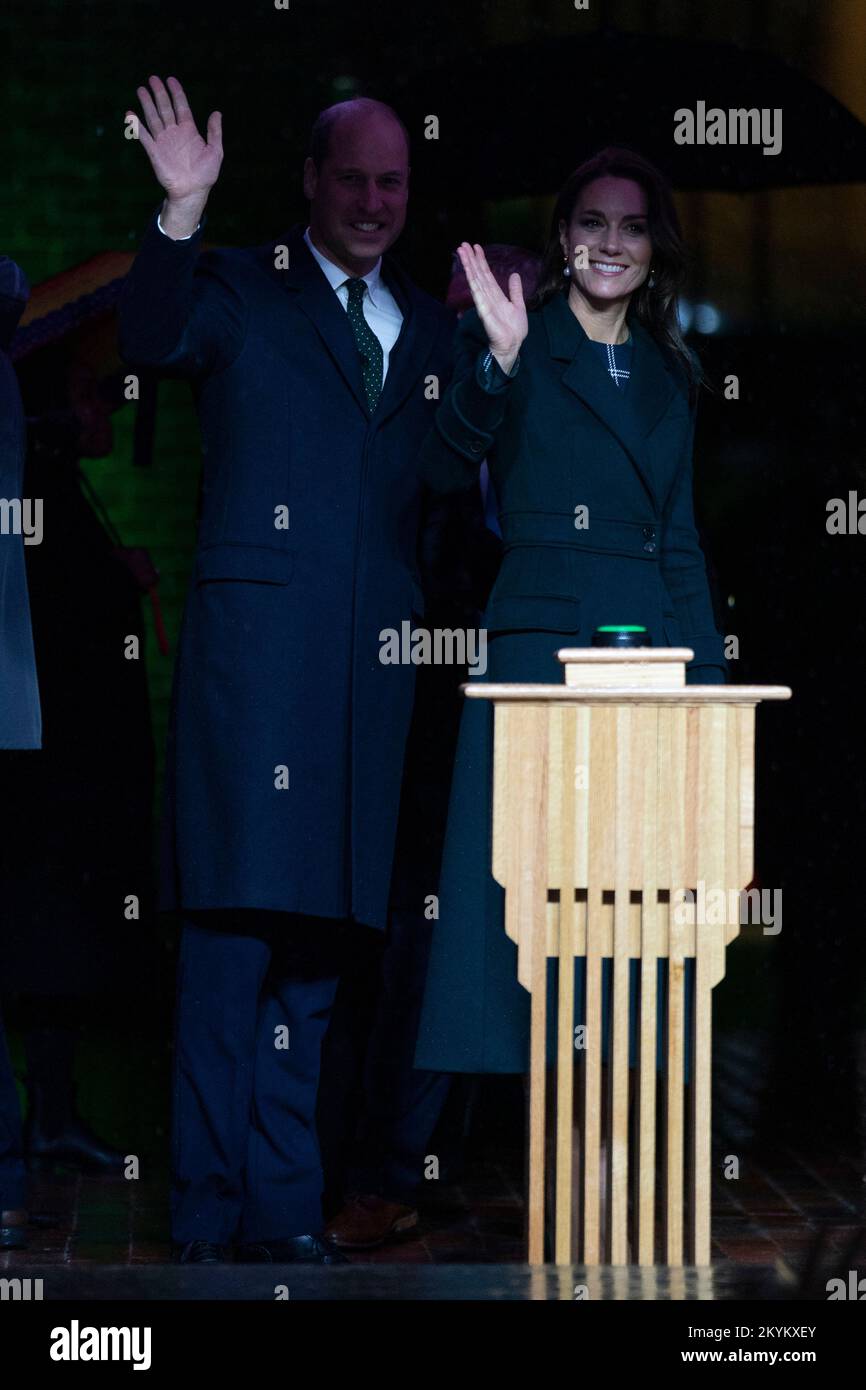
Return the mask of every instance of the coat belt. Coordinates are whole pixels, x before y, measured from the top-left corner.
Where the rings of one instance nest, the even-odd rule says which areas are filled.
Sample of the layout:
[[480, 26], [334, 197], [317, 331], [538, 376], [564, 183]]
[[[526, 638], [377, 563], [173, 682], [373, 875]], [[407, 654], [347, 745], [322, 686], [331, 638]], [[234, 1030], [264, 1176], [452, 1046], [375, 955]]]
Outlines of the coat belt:
[[589, 551], [619, 554], [651, 561], [658, 561], [660, 557], [660, 524], [652, 519], [641, 521], [625, 521], [599, 517], [590, 510], [587, 527], [576, 527], [576, 515], [572, 513], [533, 511], [503, 511], [499, 518], [505, 551], [521, 546], [544, 545], [575, 547]]

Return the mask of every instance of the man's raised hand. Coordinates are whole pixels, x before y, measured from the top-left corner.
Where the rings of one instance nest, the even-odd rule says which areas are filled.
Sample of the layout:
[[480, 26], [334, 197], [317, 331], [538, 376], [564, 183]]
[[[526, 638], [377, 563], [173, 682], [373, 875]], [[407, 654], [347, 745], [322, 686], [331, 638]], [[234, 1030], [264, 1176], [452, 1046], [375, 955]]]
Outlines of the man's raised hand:
[[506, 372], [510, 372], [529, 329], [520, 275], [514, 272], [509, 276], [508, 294], [503, 293], [487, 263], [482, 247], [464, 242], [457, 249], [475, 307], [487, 336], [491, 352]]
[[168, 77], [166, 86], [156, 75], [149, 78], [150, 90], [144, 86], [136, 89], [143, 115], [139, 128], [139, 137], [159, 182], [167, 196], [161, 215], [162, 228], [173, 239], [190, 235], [198, 225], [210, 191], [218, 177], [223, 155], [221, 133], [221, 113], [213, 112], [208, 119], [206, 140], [199, 133], [180, 82], [175, 77]]

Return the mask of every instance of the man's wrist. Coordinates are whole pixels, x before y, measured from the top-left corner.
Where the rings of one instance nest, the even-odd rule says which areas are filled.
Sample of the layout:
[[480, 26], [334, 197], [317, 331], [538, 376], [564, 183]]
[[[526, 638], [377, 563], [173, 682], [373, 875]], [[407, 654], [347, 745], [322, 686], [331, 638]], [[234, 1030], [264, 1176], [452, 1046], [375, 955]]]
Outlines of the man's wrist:
[[198, 198], [192, 202], [176, 202], [166, 199], [158, 215], [158, 226], [160, 231], [172, 240], [188, 240], [199, 230], [205, 202]]

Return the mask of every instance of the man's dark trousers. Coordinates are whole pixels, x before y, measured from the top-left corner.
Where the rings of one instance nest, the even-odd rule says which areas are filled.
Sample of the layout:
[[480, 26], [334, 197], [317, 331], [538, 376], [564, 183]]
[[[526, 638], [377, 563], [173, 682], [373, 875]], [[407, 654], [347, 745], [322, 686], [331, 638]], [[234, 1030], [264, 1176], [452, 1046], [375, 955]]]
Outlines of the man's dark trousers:
[[414, 1207], [424, 1184], [426, 1159], [432, 1134], [451, 1087], [451, 1075], [414, 1070], [413, 1057], [433, 921], [425, 920], [423, 912], [394, 907], [385, 941], [373, 930], [357, 930], [351, 942], [351, 956], [341, 982], [323, 1059], [323, 1079], [318, 1108], [319, 1132], [325, 1157], [329, 1204], [332, 1216], [350, 1193], [375, 1194]]
[[322, 1230], [322, 1176], [315, 1120], [321, 1048], [337, 986], [346, 934], [353, 926], [340, 920], [274, 912], [213, 910], [187, 914], [182, 921], [175, 1042], [172, 1213], [172, 1237], [179, 1244], [198, 1239], [229, 1245], [232, 1241], [265, 1243]]

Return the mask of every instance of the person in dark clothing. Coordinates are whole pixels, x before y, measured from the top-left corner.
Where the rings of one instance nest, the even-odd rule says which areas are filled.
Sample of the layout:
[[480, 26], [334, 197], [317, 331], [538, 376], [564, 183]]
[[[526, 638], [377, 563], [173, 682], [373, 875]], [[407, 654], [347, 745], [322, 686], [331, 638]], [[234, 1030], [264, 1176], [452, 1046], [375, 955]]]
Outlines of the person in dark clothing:
[[[25, 548], [35, 651], [42, 700], [43, 738], [40, 757], [9, 754], [5, 777], [18, 809], [0, 852], [0, 886], [4, 907], [4, 929], [0, 943], [0, 982], [24, 1045], [28, 1104], [24, 1134], [26, 1162], [35, 1169], [69, 1166], [93, 1172], [121, 1172], [123, 1155], [98, 1138], [79, 1113], [75, 1078], [76, 1042], [96, 1002], [100, 1013], [128, 1014], [132, 978], [141, 981], [146, 952], [135, 938], [150, 896], [153, 753], [145, 667], [140, 592], [121, 551], [90, 501], [92, 493], [78, 459], [107, 456], [113, 446], [111, 411], [120, 403], [115, 384], [88, 361], [89, 330], [79, 327], [20, 359], [18, 369], [27, 419], [26, 493], [41, 499], [45, 521], [41, 544]], [[135, 923], [124, 912], [132, 894], [142, 907]], [[127, 659], [131, 641], [139, 642], [139, 658]]]
[[303, 175], [311, 222], [260, 248], [198, 254], [203, 212], [222, 160], [220, 115], [210, 115], [206, 139], [199, 135], [179, 82], [154, 78], [138, 92], [144, 115], [140, 138], [167, 198], [143, 239], [121, 307], [121, 348], [131, 365], [188, 376], [195, 385], [205, 456], [202, 515], [177, 664], [167, 768], [163, 905], [183, 913], [175, 1052], [176, 1086], [172, 1233], [179, 1261], [218, 1262], [236, 1242], [240, 1260], [331, 1262], [341, 1257], [322, 1243], [322, 1171], [314, 1120], [322, 1041], [336, 992], [346, 940], [359, 928], [386, 929], [406, 738], [412, 710], [415, 667], [382, 662], [382, 632], [424, 611], [416, 555], [423, 496], [414, 461], [436, 408], [432, 382], [448, 382], [454, 319], [443, 307], [419, 291], [387, 252], [405, 224], [409, 169], [406, 131], [391, 109], [366, 99], [336, 105], [317, 120]]
[[[41, 745], [41, 715], [30, 621], [22, 529], [15, 526], [14, 503], [23, 504], [24, 419], [16, 377], [8, 355], [8, 346], [30, 292], [25, 275], [13, 261], [3, 255], [0, 259], [0, 499], [4, 508], [0, 536], [0, 750], [19, 749], [37, 750]], [[0, 1014], [0, 1250], [26, 1247], [27, 1193], [19, 1103], [2, 1020]], [[17, 809], [7, 788], [5, 774], [7, 754], [0, 751], [0, 795], [6, 808], [13, 812]]]
[[[718, 630], [692, 500], [692, 456], [698, 370], [679, 333], [675, 304], [685, 262], [673, 200], [662, 174], [634, 152], [607, 149], [570, 175], [557, 202], [538, 289], [528, 308], [516, 274], [503, 294], [478, 247], [462, 246], [461, 255], [476, 307], [462, 320], [453, 379], [421, 457], [422, 476], [443, 494], [477, 476], [481, 452], [486, 448], [499, 504], [505, 556], [483, 620], [489, 635], [489, 668], [485, 681], [560, 682], [557, 648], [590, 645], [595, 627], [623, 619], [643, 624], [655, 644], [693, 648], [687, 681], [720, 684], [728, 679], [723, 639]], [[455, 1072], [525, 1073], [528, 1064], [529, 996], [516, 979], [516, 949], [503, 929], [503, 889], [493, 878], [490, 860], [494, 715], [489, 702], [471, 699], [463, 711], [443, 857], [440, 919], [434, 932], [415, 1065]], [[577, 526], [581, 510], [589, 525]]]

